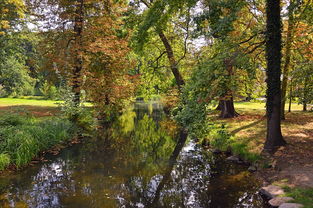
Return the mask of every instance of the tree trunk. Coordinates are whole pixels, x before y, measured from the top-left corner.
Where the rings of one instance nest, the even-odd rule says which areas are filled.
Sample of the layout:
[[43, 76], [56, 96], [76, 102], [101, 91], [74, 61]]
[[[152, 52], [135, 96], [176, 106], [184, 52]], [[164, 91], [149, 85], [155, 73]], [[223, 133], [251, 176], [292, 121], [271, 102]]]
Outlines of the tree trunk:
[[220, 110], [221, 111], [223, 107], [223, 103], [220, 99], [219, 102], [219, 103], [215, 110]]
[[[235, 111], [232, 91], [230, 90], [228, 86], [225, 86], [226, 90], [229, 89], [226, 92], [226, 96], [225, 96], [221, 99], [218, 107], [219, 107], [221, 111], [220, 118], [233, 118], [240, 115]], [[230, 58], [224, 60], [225, 66], [226, 67], [229, 78], [231, 80], [234, 74], [233, 67], [233, 60]]]
[[[289, 13], [288, 27], [287, 34], [286, 46], [285, 61], [283, 71], [282, 91], [281, 118], [283, 121], [285, 118], [285, 110], [286, 96], [288, 81], [289, 70], [290, 66], [291, 54], [291, 48], [293, 40], [294, 32], [294, 27], [293, 6], [290, 6]], [[290, 4], [292, 4], [292, 1], [290, 1]]]
[[305, 101], [303, 104], [303, 111], [307, 111], [307, 103]]
[[289, 107], [288, 112], [291, 112], [292, 96], [292, 81], [290, 81], [290, 86], [289, 99]]
[[221, 107], [220, 105], [221, 109], [220, 118], [233, 118], [239, 116], [239, 114], [235, 111], [233, 99], [233, 98], [232, 94], [231, 97], [228, 99], [222, 100], [220, 101], [221, 103]]
[[177, 86], [178, 86], [179, 91], [181, 91], [181, 89], [185, 83], [179, 71], [178, 66], [174, 54], [172, 47], [169, 42], [164, 33], [162, 32], [164, 31], [159, 31], [158, 34], [166, 50], [167, 55], [170, 65], [171, 70], [175, 78]]
[[304, 80], [303, 95], [303, 111], [307, 111], [307, 99], [306, 101], [307, 97], [307, 89], [308, 79], [306, 76]]
[[267, 135], [264, 150], [268, 152], [274, 152], [278, 147], [286, 144], [281, 132], [281, 83], [280, 79], [281, 73], [281, 28], [280, 5], [280, 0], [266, 0], [266, 12], [267, 16], [266, 37], [266, 48], [267, 70], [266, 72], [267, 76]]
[[81, 89], [81, 76], [83, 65], [82, 48], [82, 44], [83, 22], [84, 24], [83, 16], [83, 12], [84, 0], [77, 0], [74, 22], [74, 39], [75, 43], [74, 47], [74, 64], [73, 75], [72, 86], [74, 95], [73, 100], [74, 103], [77, 108], [80, 105]]

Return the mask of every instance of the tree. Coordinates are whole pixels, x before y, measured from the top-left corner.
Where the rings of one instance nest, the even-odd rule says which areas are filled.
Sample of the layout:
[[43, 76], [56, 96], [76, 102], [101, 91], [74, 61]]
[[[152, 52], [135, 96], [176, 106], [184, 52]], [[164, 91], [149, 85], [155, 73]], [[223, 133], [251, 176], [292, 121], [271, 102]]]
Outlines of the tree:
[[[80, 104], [81, 91], [85, 89], [88, 98], [95, 102], [95, 106], [103, 110], [107, 106], [119, 106], [119, 102], [115, 99], [132, 96], [133, 87], [129, 86], [129, 82], [133, 81], [127, 72], [131, 65], [128, 59], [128, 31], [122, 27], [123, 23], [122, 16], [125, 11], [126, 6], [124, 1], [116, 2], [112, 0], [77, 0], [73, 1], [65, 0], [50, 0], [44, 1], [30, 0], [29, 4], [34, 7], [33, 11], [37, 11], [40, 20], [47, 23], [44, 28], [40, 28], [44, 38], [41, 51], [46, 61], [46, 67], [53, 71], [56, 71], [66, 78], [67, 84], [71, 86], [73, 95], [73, 102], [77, 108]], [[49, 15], [45, 14], [47, 6], [49, 9]], [[73, 115], [74, 119], [78, 116]]]
[[[188, 5], [186, 6], [184, 1], [178, 2], [177, 1], [167, 2], [161, 0], [153, 1], [139, 0], [135, 3], [145, 5], [147, 9], [144, 14], [142, 23], [139, 25], [136, 37], [137, 41], [137, 47], [139, 51], [143, 49], [143, 47], [147, 41], [151, 30], [158, 36], [162, 43], [166, 53], [172, 74], [174, 75], [177, 87], [180, 92], [185, 82], [179, 68], [180, 61], [185, 58], [187, 50], [187, 41], [189, 37], [189, 30], [190, 18], [189, 16], [190, 8], [193, 4]], [[180, 16], [183, 21], [179, 21], [181, 22], [176, 25], [185, 25], [183, 30], [185, 30], [184, 39], [185, 45], [184, 43], [185, 50], [182, 56], [179, 59], [177, 54], [169, 37], [166, 33], [167, 29], [173, 26], [170, 22], [174, 20], [176, 15]], [[185, 6], [186, 13], [179, 13], [179, 9]], [[181, 37], [176, 37], [176, 39], [181, 39]]]
[[281, 131], [281, 83], [280, 79], [281, 73], [281, 27], [280, 4], [280, 0], [267, 0], [266, 3], [267, 24], [266, 27], [266, 43], [267, 77], [267, 101], [266, 105], [267, 109], [267, 135], [264, 150], [270, 152], [275, 151], [278, 147], [286, 144], [286, 142], [283, 138]]
[[0, 35], [6, 34], [4, 33], [13, 26], [16, 26], [19, 19], [23, 17], [24, 16], [25, 8], [24, 1], [22, 0], [0, 0]]
[[[312, 3], [309, 1], [305, 2], [304, 0], [303, 2], [291, 0], [288, 7], [288, 27], [286, 33], [285, 50], [283, 67], [282, 76], [283, 74], [282, 87], [282, 104], [281, 111], [282, 109], [281, 116], [282, 120], [286, 119], [285, 118], [285, 107], [288, 82], [291, 66], [291, 61], [294, 55], [294, 50], [299, 47], [299, 43], [302, 38], [300, 37], [295, 37], [299, 31], [300, 30], [301, 32], [301, 28], [302, 24], [299, 24], [304, 21], [306, 17], [306, 13], [308, 13], [310, 8], [312, 7]], [[309, 48], [309, 44], [305, 46]]]

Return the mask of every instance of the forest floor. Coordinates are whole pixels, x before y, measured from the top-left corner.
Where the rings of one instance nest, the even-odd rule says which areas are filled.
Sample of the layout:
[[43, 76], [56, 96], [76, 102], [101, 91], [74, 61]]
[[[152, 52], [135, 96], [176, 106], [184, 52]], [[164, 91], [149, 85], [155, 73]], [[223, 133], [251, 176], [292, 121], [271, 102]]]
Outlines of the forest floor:
[[[268, 168], [265, 168], [259, 171], [258, 175], [267, 183], [271, 183], [275, 182], [284, 186], [305, 188], [313, 186], [313, 112], [301, 112], [301, 105], [293, 104], [291, 113], [286, 113], [286, 120], [282, 121], [282, 131], [284, 138], [287, 142], [286, 146], [281, 148], [271, 157], [270, 161], [266, 160]], [[236, 110], [240, 113], [240, 116], [232, 119], [218, 119], [218, 122], [225, 123], [231, 133], [240, 141], [248, 144], [249, 150], [257, 153], [261, 153], [266, 136], [265, 104], [261, 103], [236, 103], [235, 106]]]

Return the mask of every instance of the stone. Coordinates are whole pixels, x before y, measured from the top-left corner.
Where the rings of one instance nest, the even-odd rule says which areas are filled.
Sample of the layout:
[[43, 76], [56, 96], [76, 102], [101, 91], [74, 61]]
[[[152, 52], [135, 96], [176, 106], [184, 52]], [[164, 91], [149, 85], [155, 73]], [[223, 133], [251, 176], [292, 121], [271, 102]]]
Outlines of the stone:
[[283, 204], [278, 207], [281, 208], [301, 208], [304, 206], [302, 204], [294, 203], [283, 203]]
[[259, 193], [267, 198], [271, 199], [280, 195], [283, 195], [284, 193], [283, 189], [277, 186], [272, 185], [268, 185], [270, 186], [262, 187], [259, 192]]
[[226, 160], [229, 161], [235, 162], [239, 162], [241, 160], [236, 156], [229, 156], [231, 157], [227, 157]]
[[249, 172], [256, 172], [257, 171], [257, 167], [253, 165], [251, 165], [248, 169]]
[[215, 154], [221, 154], [222, 152], [222, 151], [218, 149], [214, 149], [211, 151]]
[[292, 197], [276, 197], [272, 199], [269, 201], [269, 204], [274, 207], [278, 207], [283, 204], [291, 201], [294, 200]]

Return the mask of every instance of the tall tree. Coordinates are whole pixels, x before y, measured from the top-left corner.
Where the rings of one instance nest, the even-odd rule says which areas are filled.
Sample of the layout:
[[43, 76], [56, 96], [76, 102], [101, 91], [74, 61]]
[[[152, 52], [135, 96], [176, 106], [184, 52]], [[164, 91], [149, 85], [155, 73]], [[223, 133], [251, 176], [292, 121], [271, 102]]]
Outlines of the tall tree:
[[[185, 13], [179, 11], [179, 9], [185, 6], [185, 1], [168, 1], [168, 2], [160, 0], [155, 1], [149, 0], [136, 0], [137, 4], [145, 5], [146, 8], [142, 23], [139, 26], [137, 34], [137, 43], [139, 49], [141, 50], [143, 46], [148, 39], [149, 31], [153, 30], [154, 33], [158, 36], [162, 43], [166, 53], [171, 71], [175, 79], [176, 84], [180, 92], [185, 82], [179, 68], [180, 61], [185, 58], [187, 50], [187, 40], [189, 37], [189, 24], [190, 20], [189, 15], [191, 4], [185, 7]], [[170, 22], [178, 16], [179, 13], [181, 16], [180, 20], [183, 20], [184, 23], [178, 23], [178, 25], [188, 25], [183, 29], [187, 32], [183, 35], [185, 40], [185, 52], [182, 57], [178, 57], [178, 55], [175, 51], [169, 34], [166, 34], [168, 28], [174, 25]], [[176, 37], [176, 39], [180, 39], [183, 37]]]
[[267, 135], [264, 150], [270, 152], [275, 151], [278, 147], [286, 144], [286, 142], [283, 138], [281, 131], [281, 83], [280, 79], [281, 75], [281, 15], [280, 0], [267, 0], [266, 3], [267, 24], [266, 27], [266, 42], [267, 76], [267, 101], [266, 105], [267, 109]]
[[7, 30], [16, 24], [20, 18], [24, 16], [25, 8], [24, 1], [22, 0], [0, 0], [0, 35], [3, 35], [5, 32]]

